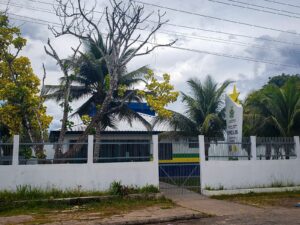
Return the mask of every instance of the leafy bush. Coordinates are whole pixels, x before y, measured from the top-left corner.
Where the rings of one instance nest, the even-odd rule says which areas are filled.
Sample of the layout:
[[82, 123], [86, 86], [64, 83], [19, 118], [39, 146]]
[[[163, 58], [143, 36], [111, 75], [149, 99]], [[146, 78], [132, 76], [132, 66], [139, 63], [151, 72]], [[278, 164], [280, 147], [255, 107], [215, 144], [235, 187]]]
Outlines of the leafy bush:
[[114, 181], [110, 186], [109, 192], [111, 195], [120, 196], [122, 197], [130, 194], [143, 193], [143, 194], [150, 193], [158, 193], [159, 191], [159, 189], [153, 185], [147, 185], [141, 188], [140, 188], [136, 186], [130, 186], [122, 185], [120, 181]]
[[142, 193], [158, 193], [159, 191], [158, 187], [157, 187], [153, 185], [147, 185], [139, 189], [139, 192]]

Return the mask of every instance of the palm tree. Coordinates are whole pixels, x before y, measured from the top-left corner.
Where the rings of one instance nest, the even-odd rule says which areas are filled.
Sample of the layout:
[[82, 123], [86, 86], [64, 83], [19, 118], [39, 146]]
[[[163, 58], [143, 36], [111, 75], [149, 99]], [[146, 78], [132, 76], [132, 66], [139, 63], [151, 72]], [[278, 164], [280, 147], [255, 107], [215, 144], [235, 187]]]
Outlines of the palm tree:
[[231, 82], [227, 80], [220, 85], [213, 80], [211, 76], [207, 76], [203, 83], [199, 80], [195, 78], [191, 79], [187, 81], [188, 85], [191, 90], [189, 95], [182, 92], [182, 101], [187, 109], [185, 113], [181, 114], [177, 112], [173, 112], [172, 118], [168, 119], [162, 118], [158, 118], [158, 122], [166, 122], [176, 131], [180, 131], [184, 135], [190, 136], [194, 136], [200, 134], [210, 137], [223, 137], [224, 130], [225, 126], [225, 114], [223, 94], [224, 94], [225, 90]]
[[[280, 87], [271, 84], [266, 86], [262, 89], [258, 91], [252, 93], [246, 98], [245, 103], [245, 126], [248, 126], [248, 131], [250, 135], [267, 136], [274, 136], [289, 137], [300, 134], [300, 82], [293, 78], [290, 78], [285, 84], [284, 86]], [[256, 126], [251, 125], [252, 121], [248, 121], [255, 117], [256, 117]]]
[[[76, 63], [72, 63], [75, 74], [72, 78], [72, 83], [69, 87], [69, 95], [70, 101], [84, 99], [88, 99], [72, 114], [81, 116], [86, 115], [91, 115], [92, 112], [97, 110], [97, 106], [101, 106], [106, 96], [110, 79], [106, 64], [99, 49], [100, 48], [104, 51], [106, 49], [101, 38], [96, 44], [89, 43], [85, 43], [86, 52], [81, 54], [81, 56], [76, 61]], [[148, 72], [148, 67], [144, 66], [132, 72], [127, 73], [126, 69], [119, 74], [119, 80], [118, 87], [126, 87], [125, 93], [120, 93], [117, 91], [114, 93], [113, 100], [110, 104], [110, 108], [118, 108], [117, 111], [113, 111], [105, 115], [95, 128], [96, 136], [96, 142], [100, 142], [100, 131], [105, 129], [107, 127], [116, 128], [115, 125], [116, 118], [120, 120], [125, 119], [131, 124], [134, 119], [141, 121], [145, 125], [147, 129], [151, 129], [149, 122], [143, 118], [140, 114], [129, 108], [128, 104], [123, 104], [120, 108], [115, 106], [120, 106], [122, 98], [130, 93], [129, 97], [126, 102], [133, 102], [131, 101], [141, 102], [142, 100], [138, 95], [136, 90], [132, 86], [143, 81], [142, 77]], [[45, 86], [52, 92], [48, 96], [58, 102], [62, 100], [64, 89], [66, 88], [64, 80], [62, 77], [60, 85]], [[97, 155], [97, 149], [95, 151]]]
[[[101, 40], [96, 45], [91, 43], [86, 43], [86, 53], [79, 59], [77, 64], [78, 74], [76, 78], [77, 85], [76, 89], [71, 90], [71, 97], [75, 100], [82, 99], [88, 97], [86, 101], [77, 109], [73, 115], [77, 114], [80, 116], [87, 114], [89, 114], [97, 108], [97, 106], [102, 104], [106, 96], [107, 90], [107, 86], [109, 82], [109, 77], [107, 67], [105, 62], [103, 59], [99, 48], [105, 49]], [[128, 102], [134, 101], [141, 102], [142, 100], [137, 94], [136, 90], [134, 90], [132, 86], [145, 81], [141, 78], [147, 73], [148, 69], [145, 65], [143, 67], [131, 72], [124, 71], [120, 74], [118, 86], [126, 86], [127, 92], [132, 92], [131, 96], [128, 100]], [[115, 128], [114, 125], [115, 116], [119, 116], [119, 119], [127, 119], [130, 123], [134, 119], [140, 120], [145, 126], [150, 127], [149, 123], [145, 120], [137, 113], [129, 108], [126, 103], [121, 109], [113, 113], [106, 115], [100, 124], [101, 131], [107, 127]], [[114, 94], [114, 99], [111, 104], [111, 108], [118, 105], [123, 96], [116, 91]]]

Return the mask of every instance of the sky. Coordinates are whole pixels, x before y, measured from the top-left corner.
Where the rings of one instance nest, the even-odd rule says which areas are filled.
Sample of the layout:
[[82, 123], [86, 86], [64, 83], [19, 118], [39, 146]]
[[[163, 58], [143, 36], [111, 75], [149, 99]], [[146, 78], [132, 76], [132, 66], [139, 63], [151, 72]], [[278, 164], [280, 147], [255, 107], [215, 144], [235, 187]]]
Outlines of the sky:
[[[234, 81], [241, 94], [242, 99], [250, 92], [259, 88], [268, 81], [268, 78], [283, 73], [295, 74], [299, 73], [300, 59], [300, 25], [300, 0], [255, 0], [251, 1], [241, 0], [144, 0], [145, 4], [145, 13], [155, 12], [150, 20], [157, 20], [156, 14], [158, 9], [162, 13], [166, 12], [165, 19], [169, 20], [168, 24], [162, 27], [151, 42], [164, 43], [177, 39], [176, 47], [192, 49], [194, 51], [185, 51], [166, 47], [158, 49], [148, 55], [135, 58], [127, 65], [128, 71], [134, 70], [142, 66], [147, 65], [155, 71], [158, 76], [167, 73], [171, 75], [171, 82], [177, 90], [188, 93], [187, 80], [191, 78], [197, 78], [202, 81], [210, 74], [215, 80], [220, 83], [228, 79]], [[22, 34], [27, 40], [27, 45], [21, 54], [30, 58], [34, 71], [41, 79], [43, 75], [42, 64], [44, 62], [47, 72], [46, 84], [56, 84], [62, 75], [55, 61], [45, 53], [44, 48], [49, 38], [60, 56], [64, 58], [72, 53], [71, 48], [77, 46], [78, 42], [76, 38], [68, 36], [55, 38], [48, 28], [47, 23], [59, 23], [58, 18], [53, 13], [53, 0], [10, 0], [8, 13], [13, 24], [20, 27]], [[62, 112], [58, 104], [49, 100], [46, 104], [48, 113], [54, 117], [50, 130], [59, 128]], [[172, 110], [184, 112], [185, 108], [179, 98], [177, 102], [168, 106]], [[101, 11], [109, 4], [109, 0], [96, 0], [96, 10]], [[7, 0], [0, 0], [1, 9], [5, 9], [7, 5]], [[73, 108], [78, 107], [84, 100], [74, 103]], [[243, 60], [239, 58], [247, 58], [255, 61]], [[88, 0], [87, 5], [92, 3]]]

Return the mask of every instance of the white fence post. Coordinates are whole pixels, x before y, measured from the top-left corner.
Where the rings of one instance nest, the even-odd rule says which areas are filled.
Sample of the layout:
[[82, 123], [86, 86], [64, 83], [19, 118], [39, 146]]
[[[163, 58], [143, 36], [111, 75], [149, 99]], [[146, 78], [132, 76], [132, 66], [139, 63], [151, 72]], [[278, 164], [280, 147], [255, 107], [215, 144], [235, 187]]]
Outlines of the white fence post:
[[257, 160], [257, 156], [256, 145], [256, 136], [252, 136], [250, 137], [251, 151], [251, 160]]
[[88, 154], [87, 164], [93, 164], [93, 157], [94, 153], [93, 155], [94, 140], [94, 136], [92, 135], [88, 135], [88, 152], [87, 156]]
[[153, 149], [152, 155], [153, 159], [154, 167], [156, 171], [155, 170], [156, 177], [156, 181], [158, 188], [159, 186], [159, 148], [158, 135], [152, 135], [152, 151]]
[[158, 158], [158, 135], [154, 135], [152, 136], [153, 148], [153, 154], [152, 152], [153, 156], [153, 161], [158, 164], [159, 159]]
[[205, 168], [206, 159], [205, 156], [205, 140], [204, 135], [200, 135], [198, 136], [199, 146], [199, 155], [200, 161], [199, 159], [200, 167], [200, 180], [201, 192], [204, 189], [205, 185], [204, 177], [203, 175], [205, 171], [204, 172]]
[[14, 135], [13, 140], [13, 152], [12, 161], [12, 165], [18, 165], [19, 163], [19, 135]]
[[294, 136], [295, 147], [296, 155], [297, 159], [300, 160], [300, 145], [299, 136]]
[[203, 135], [199, 135], [198, 137], [199, 141], [199, 151], [200, 161], [204, 162], [205, 164], [205, 140]]

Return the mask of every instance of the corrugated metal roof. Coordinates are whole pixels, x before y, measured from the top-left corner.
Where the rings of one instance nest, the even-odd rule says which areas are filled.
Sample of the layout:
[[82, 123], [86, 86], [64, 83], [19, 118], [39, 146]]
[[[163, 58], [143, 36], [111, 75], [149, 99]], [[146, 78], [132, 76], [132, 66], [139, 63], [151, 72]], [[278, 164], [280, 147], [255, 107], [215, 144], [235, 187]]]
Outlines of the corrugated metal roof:
[[[131, 124], [126, 120], [118, 120], [120, 121], [115, 121], [115, 123], [116, 129], [115, 129], [108, 127], [104, 130], [107, 131], [118, 131], [127, 132], [125, 131], [132, 132], [143, 132], [148, 131], [146, 127], [138, 120], [133, 120]], [[80, 118], [81, 117], [77, 117], [72, 119], [74, 123], [76, 125], [72, 127], [72, 131], [83, 131], [87, 128], [86, 127], [82, 122]], [[166, 124], [156, 124], [152, 129], [151, 131], [155, 131], [160, 132], [169, 131], [173, 130]], [[151, 124], [155, 124], [154, 123], [155, 116], [151, 116], [146, 114], [139, 113], [143, 118]]]

